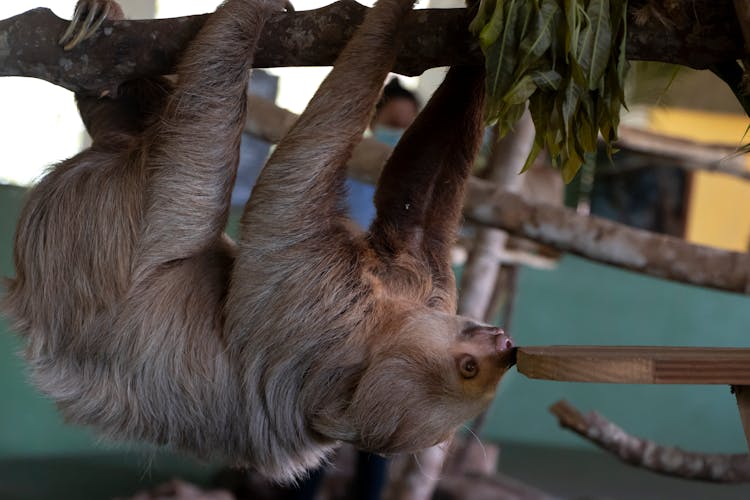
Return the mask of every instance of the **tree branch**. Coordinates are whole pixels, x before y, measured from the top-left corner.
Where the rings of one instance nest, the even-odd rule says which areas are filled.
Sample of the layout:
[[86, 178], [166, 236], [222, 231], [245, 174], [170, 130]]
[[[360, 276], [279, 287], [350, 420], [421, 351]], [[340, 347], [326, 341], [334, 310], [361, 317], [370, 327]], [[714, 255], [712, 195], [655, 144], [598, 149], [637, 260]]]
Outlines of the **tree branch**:
[[572, 210], [542, 203], [533, 204], [514, 194], [498, 190], [492, 185], [477, 179], [470, 179], [468, 194], [465, 200], [464, 214], [475, 222], [504, 230], [595, 261], [657, 277], [690, 284], [750, 295], [750, 255], [690, 243], [678, 238], [637, 229], [598, 217], [581, 215]]
[[[168, 19], [106, 22], [96, 35], [76, 49], [65, 53], [56, 42], [68, 23], [41, 7], [0, 22], [0, 76], [26, 76], [44, 79], [70, 90], [96, 94], [114, 89], [120, 82], [139, 77], [171, 73], [181, 51], [205, 22], [207, 15]], [[670, 3], [670, 18], [679, 20], [665, 27], [656, 16], [642, 17], [628, 28], [627, 53], [629, 59], [671, 62], [700, 69], [741, 58], [744, 42], [731, 0], [678, 0]], [[255, 60], [256, 67], [330, 66], [364, 17], [367, 8], [351, 0], [341, 0], [318, 10], [276, 14], [264, 28]], [[482, 54], [467, 29], [466, 9], [421, 9], [410, 12], [404, 31], [404, 48], [400, 53], [393, 71], [407, 75], [417, 75], [431, 67], [482, 63]], [[630, 18], [650, 0], [630, 0]]]
[[630, 435], [621, 428], [595, 412], [584, 415], [566, 401], [562, 400], [550, 407], [550, 411], [557, 417], [561, 426], [569, 429], [607, 451], [626, 463], [660, 474], [688, 479], [716, 482], [750, 482], [750, 457], [746, 454], [713, 454], [688, 452], [675, 447], [662, 446], [654, 442]]

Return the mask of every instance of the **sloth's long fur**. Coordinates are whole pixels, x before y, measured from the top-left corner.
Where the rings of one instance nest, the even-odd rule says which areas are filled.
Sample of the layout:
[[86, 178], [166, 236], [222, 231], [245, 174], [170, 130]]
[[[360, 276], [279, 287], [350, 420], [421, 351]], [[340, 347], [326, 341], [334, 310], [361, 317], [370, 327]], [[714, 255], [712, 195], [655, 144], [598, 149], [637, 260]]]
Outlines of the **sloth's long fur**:
[[413, 0], [380, 0], [371, 11], [298, 122], [278, 146], [261, 175], [242, 217], [238, 243], [223, 235], [238, 161], [249, 71], [262, 26], [283, 0], [229, 0], [213, 14], [182, 56], [175, 85], [163, 79], [143, 79], [123, 85], [116, 99], [78, 96], [79, 109], [94, 142], [90, 148], [53, 168], [30, 193], [19, 221], [15, 243], [15, 278], [9, 281], [3, 307], [23, 337], [33, 381], [56, 402], [67, 421], [92, 426], [108, 437], [167, 445], [200, 456], [219, 456], [281, 480], [293, 480], [315, 465], [341, 440], [381, 453], [412, 451], [437, 443], [487, 405], [509, 361], [498, 330], [455, 315], [455, 285], [448, 254], [458, 224], [464, 184], [482, 136], [483, 72], [481, 68], [454, 68], [394, 152], [383, 173], [376, 196], [377, 218], [367, 233], [356, 231], [341, 208], [345, 165], [352, 148], [361, 137], [400, 45], [399, 31]]

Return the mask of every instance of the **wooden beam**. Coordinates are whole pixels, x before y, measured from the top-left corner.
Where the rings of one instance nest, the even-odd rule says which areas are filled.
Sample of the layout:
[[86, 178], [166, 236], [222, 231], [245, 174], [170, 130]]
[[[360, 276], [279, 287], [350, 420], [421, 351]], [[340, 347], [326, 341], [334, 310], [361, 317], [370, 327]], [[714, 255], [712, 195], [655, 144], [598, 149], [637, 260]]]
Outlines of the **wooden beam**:
[[544, 346], [540, 347], [519, 347], [517, 353], [517, 370], [529, 378], [561, 381], [642, 384], [705, 384], [750, 385], [750, 348], [669, 347], [581, 346]]
[[[74, 50], [65, 53], [56, 42], [68, 23], [42, 8], [0, 21], [0, 76], [26, 76], [44, 79], [70, 90], [96, 94], [116, 88], [120, 82], [135, 78], [172, 72], [180, 53], [204, 23], [208, 15], [166, 19], [105, 23], [96, 35]], [[643, 0], [629, 0], [629, 21], [626, 52], [629, 59], [661, 61], [703, 69], [740, 58], [744, 52], [744, 42], [732, 0], [676, 0], [666, 3]], [[256, 67], [330, 66], [365, 15], [367, 8], [352, 0], [341, 0], [321, 9], [277, 14], [265, 25], [255, 59]], [[403, 37], [405, 42], [393, 71], [416, 76], [431, 67], [467, 64], [482, 64], [483, 57], [478, 45], [466, 28], [469, 20], [464, 9], [416, 9], [407, 16]]]

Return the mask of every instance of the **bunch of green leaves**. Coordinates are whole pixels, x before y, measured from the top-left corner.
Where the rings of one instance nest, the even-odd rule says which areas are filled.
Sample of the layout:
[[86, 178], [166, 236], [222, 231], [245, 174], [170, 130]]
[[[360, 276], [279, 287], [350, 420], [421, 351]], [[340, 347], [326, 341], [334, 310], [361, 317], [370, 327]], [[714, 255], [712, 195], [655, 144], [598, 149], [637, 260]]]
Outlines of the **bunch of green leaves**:
[[623, 82], [625, 74], [626, 0], [481, 0], [477, 14], [469, 27], [478, 37], [486, 58], [488, 98], [488, 118], [491, 123], [497, 122], [501, 137], [511, 129], [525, 110], [527, 101], [536, 131], [535, 143], [523, 170], [528, 168], [544, 147], [549, 152], [554, 166], [561, 169], [566, 183], [573, 178], [585, 160], [595, 154], [598, 134], [602, 135], [611, 154], [611, 144], [616, 138], [620, 109], [624, 104]]

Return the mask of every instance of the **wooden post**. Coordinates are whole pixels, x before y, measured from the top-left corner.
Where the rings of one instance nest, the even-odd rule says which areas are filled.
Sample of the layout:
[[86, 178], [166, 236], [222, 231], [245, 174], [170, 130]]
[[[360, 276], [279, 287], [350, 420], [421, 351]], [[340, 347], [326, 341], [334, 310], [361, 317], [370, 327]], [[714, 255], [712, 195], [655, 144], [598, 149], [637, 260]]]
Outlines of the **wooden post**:
[[735, 395], [737, 402], [741, 420], [749, 450], [750, 452], [750, 386], [746, 385], [740, 386], [733, 386], [732, 389]]

